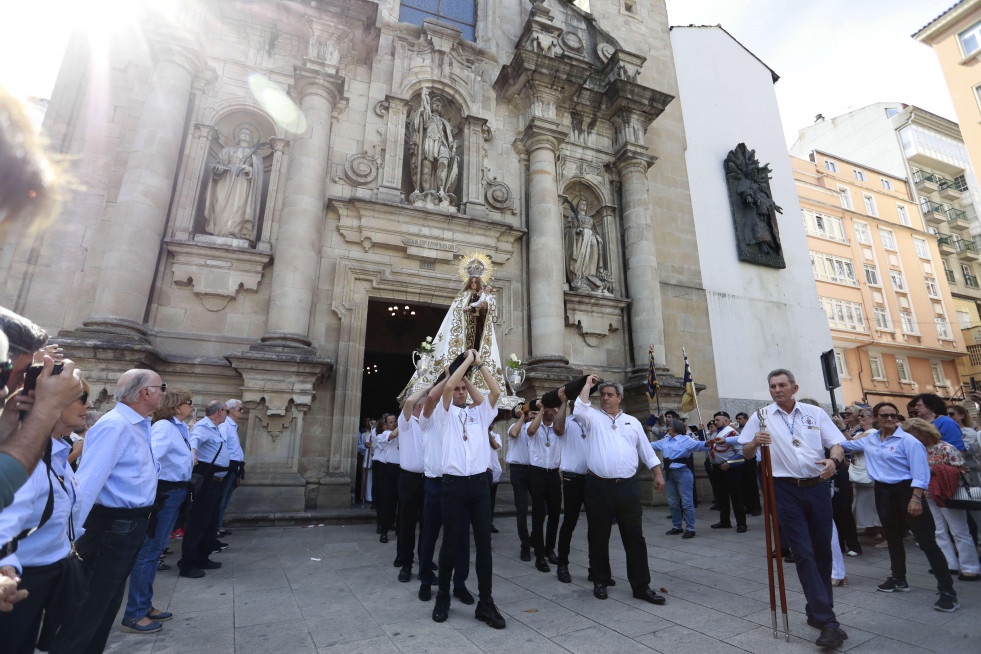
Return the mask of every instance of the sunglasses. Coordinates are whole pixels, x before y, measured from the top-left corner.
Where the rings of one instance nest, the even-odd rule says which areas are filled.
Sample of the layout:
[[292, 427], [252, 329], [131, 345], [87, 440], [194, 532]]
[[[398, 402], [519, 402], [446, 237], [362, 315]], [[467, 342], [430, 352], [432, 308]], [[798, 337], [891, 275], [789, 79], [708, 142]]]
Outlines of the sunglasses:
[[80, 402], [84, 405], [86, 405], [88, 401], [89, 396], [89, 392], [83, 392], [80, 398]]
[[0, 386], [6, 386], [13, 368], [12, 360], [8, 359], [4, 362], [0, 363]]
[[883, 420], [894, 420], [898, 419], [898, 414], [893, 413], [885, 414], [881, 414], [881, 412], [878, 416], [878, 419]]
[[166, 392], [167, 387], [167, 383], [162, 383], [159, 385], [149, 385], [144, 388], [160, 388], [161, 392]]

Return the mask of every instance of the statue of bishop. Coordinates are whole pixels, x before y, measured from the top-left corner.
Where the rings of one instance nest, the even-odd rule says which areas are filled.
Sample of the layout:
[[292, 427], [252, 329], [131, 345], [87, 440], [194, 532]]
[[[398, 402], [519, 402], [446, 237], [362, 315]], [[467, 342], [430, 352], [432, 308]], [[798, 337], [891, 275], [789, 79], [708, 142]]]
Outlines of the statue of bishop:
[[208, 187], [205, 206], [206, 231], [216, 236], [229, 237], [252, 240], [256, 225], [258, 221], [263, 182], [263, 162], [257, 151], [262, 144], [255, 145], [252, 133], [249, 129], [243, 128], [238, 131], [236, 145], [223, 148], [211, 168], [211, 177]]

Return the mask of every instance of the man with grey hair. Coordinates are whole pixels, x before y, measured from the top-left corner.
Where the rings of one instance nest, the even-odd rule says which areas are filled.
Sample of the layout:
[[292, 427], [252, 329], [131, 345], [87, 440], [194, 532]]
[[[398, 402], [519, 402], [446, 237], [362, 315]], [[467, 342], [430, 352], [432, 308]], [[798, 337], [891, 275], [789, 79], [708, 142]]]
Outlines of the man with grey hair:
[[[126, 583], [148, 530], [155, 503], [159, 466], [154, 459], [150, 446], [150, 416], [158, 407], [167, 388], [155, 371], [142, 369], [131, 369], [120, 376], [115, 389], [116, 405], [87, 432], [84, 456], [76, 474], [85, 532], [75, 543], [88, 580], [86, 592], [75, 600], [79, 610], [72, 621], [63, 626], [51, 647], [53, 652], [102, 652], [121, 603]], [[137, 626], [137, 620], [132, 621], [135, 631], [156, 631], [161, 628], [159, 623], [141, 619], [145, 624]]]
[[182, 558], [178, 562], [181, 577], [199, 578], [204, 576], [204, 570], [221, 568], [221, 563], [209, 559], [210, 554], [219, 549], [217, 534], [217, 520], [230, 463], [230, 452], [224, 436], [219, 427], [226, 418], [228, 411], [224, 402], [214, 400], [206, 405], [205, 418], [198, 421], [191, 430], [190, 440], [197, 462], [192, 471], [203, 479], [200, 489], [196, 489], [185, 525], [185, 531], [182, 546]]
[[230, 501], [233, 491], [239, 486], [245, 475], [244, 458], [244, 452], [241, 446], [238, 430], [238, 424], [244, 413], [243, 401], [236, 399], [230, 399], [225, 403], [228, 411], [225, 421], [219, 427], [228, 446], [230, 462], [219, 510], [217, 532], [218, 537], [230, 534], [229, 530], [224, 529], [223, 522], [226, 509]]
[[[593, 595], [598, 599], [608, 599], [607, 588], [612, 582], [609, 555], [609, 542], [613, 518], [616, 518], [626, 556], [627, 574], [635, 598], [654, 604], [664, 604], [666, 600], [651, 589], [646, 542], [643, 536], [639, 481], [635, 477], [640, 460], [653, 471], [655, 489], [659, 495], [665, 488], [660, 462], [651, 446], [640, 422], [632, 416], [624, 414], [620, 409], [623, 394], [622, 385], [610, 382], [600, 384], [597, 375], [590, 375], [575, 403], [574, 416], [581, 422], [588, 445], [586, 458], [588, 470], [584, 495], [588, 523], [589, 577], [594, 583]], [[600, 409], [593, 408], [589, 402], [590, 391], [599, 384]]]

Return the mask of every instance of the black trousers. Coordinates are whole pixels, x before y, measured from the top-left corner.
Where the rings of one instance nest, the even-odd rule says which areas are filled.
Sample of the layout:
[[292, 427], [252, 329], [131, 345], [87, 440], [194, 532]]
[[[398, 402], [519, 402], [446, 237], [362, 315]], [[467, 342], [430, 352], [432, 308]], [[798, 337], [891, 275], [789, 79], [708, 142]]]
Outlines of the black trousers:
[[762, 510], [758, 482], [758, 461], [754, 458], [750, 458], [740, 467], [741, 473], [741, 485], [743, 501], [746, 513], [761, 513]]
[[417, 473], [401, 470], [398, 479], [398, 494], [399, 500], [397, 550], [397, 556], [402, 566], [411, 566], [416, 545], [416, 529], [420, 531], [420, 544], [423, 510], [425, 477], [423, 473]]
[[707, 455], [704, 460], [704, 467], [708, 478], [712, 492], [712, 504], [719, 504], [719, 494], [717, 486], [717, 475], [709, 457]]
[[86, 593], [78, 599], [79, 609], [74, 618], [63, 625], [61, 632], [55, 638], [50, 650], [51, 654], [100, 654], [105, 650], [106, 643], [122, 601], [127, 581], [147, 532], [149, 517], [116, 519], [90, 514], [84, 525], [86, 531], [76, 542], [76, 549], [82, 561], [86, 580]]
[[[42, 566], [24, 566], [21, 576], [20, 589], [26, 589], [29, 593], [28, 597], [15, 604], [12, 612], [0, 612], [0, 632], [4, 641], [3, 650], [9, 654], [34, 654], [45, 611], [54, 601], [60, 578], [65, 566], [65, 561], [60, 561], [53, 564]], [[52, 629], [57, 629], [58, 625], [51, 625]]]
[[354, 500], [356, 504], [362, 501], [362, 493], [364, 470], [364, 453], [358, 453], [357, 458], [356, 471], [354, 487]]
[[517, 530], [522, 550], [530, 549], [531, 543], [527, 522], [529, 487], [529, 476], [531, 466], [523, 464], [510, 464], [510, 478], [512, 486], [516, 514]]
[[548, 552], [554, 551], [561, 509], [562, 480], [558, 469], [547, 469], [535, 466], [530, 466], [531, 495], [532, 499], [532, 521], [531, 544], [534, 549], [536, 556], [543, 556]]
[[611, 578], [609, 554], [609, 543], [613, 519], [616, 518], [626, 556], [627, 575], [631, 587], [636, 590], [650, 587], [650, 574], [646, 543], [643, 535], [640, 485], [636, 477], [626, 480], [603, 479], [588, 473], [586, 480], [584, 498], [588, 523], [588, 541], [590, 571], [595, 582], [608, 585]]
[[713, 465], [713, 474], [716, 480], [717, 498], [720, 509], [720, 523], [725, 524], [731, 524], [730, 517], [730, 506], [736, 518], [736, 523], [741, 526], [746, 524], [746, 512], [742, 495], [742, 479], [741, 466], [731, 467], [727, 470], [722, 470], [720, 465]]
[[199, 569], [206, 562], [217, 545], [217, 527], [220, 505], [224, 495], [225, 484], [223, 479], [219, 480], [207, 476], [202, 486], [201, 491], [194, 496], [186, 519], [181, 558], [178, 563], [180, 570]]
[[444, 475], [442, 483], [443, 543], [439, 553], [438, 574], [439, 593], [449, 595], [451, 577], [453, 573], [455, 553], [460, 539], [464, 537], [469, 523], [472, 527], [476, 552], [475, 568], [478, 580], [478, 593], [481, 600], [490, 600], [492, 596], [492, 564], [490, 520], [490, 491], [485, 471], [471, 476]]
[[383, 533], [387, 532], [392, 523], [396, 521], [398, 502], [398, 487], [400, 468], [398, 464], [384, 463], [376, 460], [372, 464], [373, 476], [372, 494], [376, 506], [377, 518], [377, 525]]
[[493, 482], [493, 472], [488, 469], [488, 481], [490, 489], [491, 513], [491, 522], [493, 523], [494, 516], [496, 508], [496, 498], [499, 482]]
[[583, 505], [586, 480], [586, 476], [562, 472], [562, 479], [565, 510], [558, 538], [558, 550], [557, 555], [560, 565], [569, 565], [568, 557], [571, 549], [571, 539], [579, 519]]
[[892, 577], [898, 580], [906, 580], [906, 555], [903, 539], [905, 530], [909, 529], [913, 534], [920, 548], [926, 555], [941, 592], [954, 593], [952, 580], [946, 559], [935, 540], [935, 524], [928, 503], [924, 500], [922, 513], [916, 518], [908, 514], [908, 505], [912, 495], [911, 480], [894, 484], [874, 483], [876, 509], [885, 532], [890, 559]]
[[835, 481], [836, 491], [832, 498], [833, 517], [838, 533], [839, 541], [836, 545], [840, 548], [862, 553], [862, 549], [858, 539], [857, 529], [852, 508], [853, 495], [847, 469], [843, 466], [836, 472]]

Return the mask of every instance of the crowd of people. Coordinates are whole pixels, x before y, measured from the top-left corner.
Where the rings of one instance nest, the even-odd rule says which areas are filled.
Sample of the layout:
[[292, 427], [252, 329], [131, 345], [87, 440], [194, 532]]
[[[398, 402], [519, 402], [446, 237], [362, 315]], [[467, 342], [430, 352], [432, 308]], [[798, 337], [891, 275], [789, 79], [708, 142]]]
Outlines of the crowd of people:
[[192, 394], [187, 388], [169, 387], [154, 370], [132, 369], [121, 374], [112, 395], [116, 405], [100, 416], [91, 410], [90, 388], [82, 372], [54, 345], [47, 345], [47, 333], [25, 318], [0, 307], [0, 359], [4, 364], [0, 396], [5, 402], [0, 420], [0, 625], [4, 651], [14, 654], [35, 652], [35, 647], [55, 653], [102, 653], [123, 599], [127, 595], [121, 630], [136, 633], [156, 633], [173, 615], [152, 606], [155, 574], [172, 568], [162, 560], [175, 527], [184, 532], [178, 566], [181, 577], [199, 578], [222, 565], [210, 557], [228, 546], [217, 538], [231, 533], [221, 527], [224, 511], [245, 470], [237, 423], [243, 412], [241, 400], [211, 401], [204, 408], [204, 417], [189, 425], [193, 410]]

